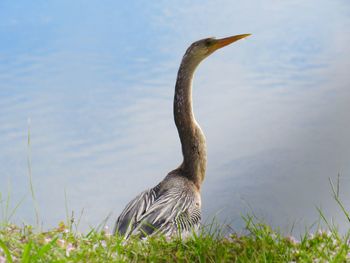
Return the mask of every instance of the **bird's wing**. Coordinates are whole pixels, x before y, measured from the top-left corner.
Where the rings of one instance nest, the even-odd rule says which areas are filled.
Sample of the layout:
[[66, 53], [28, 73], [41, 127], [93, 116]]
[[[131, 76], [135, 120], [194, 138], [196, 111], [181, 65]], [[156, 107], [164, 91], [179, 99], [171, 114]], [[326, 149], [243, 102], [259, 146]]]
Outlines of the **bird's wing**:
[[178, 233], [182, 234], [185, 232], [190, 232], [192, 228], [199, 226], [201, 217], [200, 207], [196, 202], [195, 196], [193, 192], [174, 188], [175, 189], [170, 189], [162, 193], [149, 207], [135, 224], [131, 233], [133, 235], [138, 234], [142, 236], [146, 236], [155, 233], [162, 233], [168, 236]]
[[120, 215], [117, 220], [113, 233], [117, 232], [122, 235], [128, 236], [133, 229], [135, 224], [139, 221], [142, 216], [150, 207], [154, 202], [158, 194], [159, 190], [159, 185], [156, 186], [139, 194], [136, 198], [129, 202]]

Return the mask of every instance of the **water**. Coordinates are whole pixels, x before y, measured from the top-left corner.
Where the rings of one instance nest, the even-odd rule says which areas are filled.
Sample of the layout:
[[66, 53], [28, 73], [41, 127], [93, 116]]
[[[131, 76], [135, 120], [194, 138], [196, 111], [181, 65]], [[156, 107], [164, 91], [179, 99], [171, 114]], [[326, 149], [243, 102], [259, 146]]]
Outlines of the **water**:
[[[200, 65], [194, 80], [194, 110], [208, 140], [208, 170], [202, 193], [204, 222], [216, 215], [221, 222], [230, 222], [237, 231], [242, 227], [241, 213], [254, 213], [267, 222], [286, 231], [295, 223], [299, 232], [318, 219], [316, 207], [322, 207], [327, 217], [333, 217], [342, 230], [348, 229], [349, 225], [332, 198], [328, 178], [335, 178], [341, 172], [341, 194], [345, 207], [350, 208], [350, 161], [350, 124], [348, 115], [350, 102], [349, 78], [350, 54], [350, 7], [347, 1], [256, 1], [245, 3], [238, 1], [168, 1], [160, 3], [133, 1], [121, 4], [114, 1], [99, 2], [65, 1], [12, 3], [4, 0], [0, 5], [0, 190], [3, 195], [10, 191], [12, 206], [26, 198], [13, 217], [14, 222], [35, 223], [35, 217], [29, 186], [27, 158], [31, 151], [33, 183], [40, 208], [40, 217], [45, 228], [54, 226], [66, 217], [65, 192], [69, 211], [74, 210], [76, 218], [83, 211], [80, 228], [84, 231], [100, 222], [111, 212], [110, 226], [128, 201], [141, 191], [154, 185], [181, 162], [181, 150], [172, 115], [172, 102], [177, 69], [184, 51], [191, 42], [207, 36], [223, 37], [243, 33], [253, 33], [252, 37], [218, 51]], [[27, 146], [28, 128], [31, 132], [31, 150]]]

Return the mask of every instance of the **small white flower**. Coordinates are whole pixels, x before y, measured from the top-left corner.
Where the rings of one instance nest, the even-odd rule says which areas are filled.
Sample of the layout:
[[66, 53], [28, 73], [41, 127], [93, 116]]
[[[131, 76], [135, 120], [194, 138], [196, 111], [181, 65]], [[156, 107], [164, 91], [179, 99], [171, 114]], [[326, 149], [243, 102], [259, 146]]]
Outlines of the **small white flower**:
[[6, 263], [6, 258], [0, 255], [0, 263]]
[[69, 257], [71, 251], [75, 249], [73, 245], [70, 243], [68, 243], [66, 249], [66, 256]]
[[105, 240], [102, 240], [101, 242], [101, 246], [105, 248], [107, 247], [107, 244]]
[[44, 238], [44, 242], [47, 243], [51, 242], [52, 239], [50, 238]]
[[332, 242], [333, 247], [334, 246], [338, 243], [336, 239], [333, 239]]
[[106, 225], [104, 228], [104, 232], [106, 237], [110, 237], [111, 235], [110, 230], [109, 232], [109, 227]]
[[293, 244], [297, 244], [301, 242], [298, 240], [293, 236], [288, 236], [287, 239]]
[[64, 242], [66, 241], [62, 239], [58, 239], [57, 242], [60, 247], [64, 247], [66, 242]]

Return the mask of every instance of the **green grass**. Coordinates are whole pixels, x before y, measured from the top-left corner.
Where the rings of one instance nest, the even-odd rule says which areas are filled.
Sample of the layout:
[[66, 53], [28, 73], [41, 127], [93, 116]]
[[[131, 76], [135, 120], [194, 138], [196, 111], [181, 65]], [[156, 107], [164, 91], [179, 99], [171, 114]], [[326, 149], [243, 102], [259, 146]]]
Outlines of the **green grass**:
[[184, 240], [178, 238], [167, 240], [161, 236], [148, 238], [145, 242], [135, 238], [125, 242], [122, 237], [111, 235], [106, 229], [101, 231], [92, 231], [87, 234], [72, 231], [70, 227], [61, 222], [57, 228], [45, 232], [35, 232], [31, 226], [18, 227], [10, 224], [2, 227], [0, 231], [0, 262], [4, 262], [4, 258], [9, 262], [294, 262], [350, 262], [349, 235], [342, 236], [335, 231], [318, 231], [313, 235], [309, 234], [302, 237], [299, 241], [292, 237], [286, 237], [275, 231], [265, 224], [259, 223], [250, 218], [246, 218], [246, 225], [247, 233], [243, 235], [233, 234], [225, 237], [215, 234], [200, 234]]

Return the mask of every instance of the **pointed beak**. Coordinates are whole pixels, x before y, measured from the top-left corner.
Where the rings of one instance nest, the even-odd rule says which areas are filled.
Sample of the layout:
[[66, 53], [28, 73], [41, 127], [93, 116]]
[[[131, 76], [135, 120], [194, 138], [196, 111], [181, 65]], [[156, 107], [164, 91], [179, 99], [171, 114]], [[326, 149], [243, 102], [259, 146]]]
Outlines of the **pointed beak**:
[[230, 44], [234, 42], [247, 37], [251, 35], [252, 34], [240, 34], [242, 35], [237, 35], [225, 38], [219, 39], [217, 39], [214, 43], [211, 48], [212, 52], [214, 52], [214, 51]]

